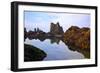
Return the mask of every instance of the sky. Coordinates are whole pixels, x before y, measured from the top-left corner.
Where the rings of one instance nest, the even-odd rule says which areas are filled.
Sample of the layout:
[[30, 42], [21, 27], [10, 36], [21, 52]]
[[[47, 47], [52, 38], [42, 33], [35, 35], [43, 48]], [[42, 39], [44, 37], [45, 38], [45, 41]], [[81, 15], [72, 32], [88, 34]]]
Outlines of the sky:
[[50, 25], [52, 22], [56, 24], [58, 21], [61, 27], [62, 25], [64, 32], [69, 28], [72, 26], [77, 26], [81, 28], [84, 27], [90, 27], [90, 17], [91, 19], [90, 14], [76, 13], [67, 13], [59, 12], [61, 13], [49, 12], [40, 12], [28, 11], [24, 11], [24, 27], [28, 30], [26, 31], [33, 30], [34, 32], [34, 28], [38, 28], [37, 27], [45, 32], [49, 32], [50, 30]]

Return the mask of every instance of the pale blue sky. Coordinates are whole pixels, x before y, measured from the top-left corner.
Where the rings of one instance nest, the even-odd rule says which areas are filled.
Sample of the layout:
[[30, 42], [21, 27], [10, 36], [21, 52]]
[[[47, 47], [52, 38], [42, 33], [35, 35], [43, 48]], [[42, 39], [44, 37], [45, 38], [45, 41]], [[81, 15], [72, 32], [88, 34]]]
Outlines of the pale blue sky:
[[28, 11], [24, 11], [24, 20], [25, 26], [28, 32], [30, 30], [35, 30], [33, 29], [38, 27], [45, 32], [49, 32], [50, 30], [50, 24], [51, 22], [55, 23], [59, 22], [60, 24], [60, 26], [62, 26], [64, 31], [66, 31], [69, 27], [73, 26], [77, 26], [81, 28], [84, 27], [90, 27], [90, 17], [91, 19], [90, 14], [80, 14], [76, 13], [78, 14], [74, 13], [59, 13], [45, 12], [36, 12]]

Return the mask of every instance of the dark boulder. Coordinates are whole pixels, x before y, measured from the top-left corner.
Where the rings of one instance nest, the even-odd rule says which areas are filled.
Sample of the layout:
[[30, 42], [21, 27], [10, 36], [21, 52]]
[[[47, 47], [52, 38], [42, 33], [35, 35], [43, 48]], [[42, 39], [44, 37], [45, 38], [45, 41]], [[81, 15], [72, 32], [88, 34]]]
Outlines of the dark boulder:
[[24, 60], [25, 62], [32, 61], [41, 61], [46, 57], [46, 53], [42, 50], [38, 48], [31, 45], [25, 44], [24, 45]]

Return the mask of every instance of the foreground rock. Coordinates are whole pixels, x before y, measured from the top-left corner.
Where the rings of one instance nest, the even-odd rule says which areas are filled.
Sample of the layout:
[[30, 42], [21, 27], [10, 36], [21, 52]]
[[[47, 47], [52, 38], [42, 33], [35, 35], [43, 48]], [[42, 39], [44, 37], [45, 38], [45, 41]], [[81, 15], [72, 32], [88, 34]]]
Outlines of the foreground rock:
[[64, 39], [63, 40], [66, 44], [75, 49], [77, 48], [85, 50], [90, 50], [90, 29], [89, 28], [85, 28], [84, 26], [84, 28], [80, 28], [76, 26], [73, 26], [69, 28], [64, 34]]
[[24, 44], [24, 60], [25, 62], [32, 61], [40, 61], [44, 59], [46, 57], [46, 53], [42, 50], [40, 50], [40, 49], [33, 46], [32, 45]]

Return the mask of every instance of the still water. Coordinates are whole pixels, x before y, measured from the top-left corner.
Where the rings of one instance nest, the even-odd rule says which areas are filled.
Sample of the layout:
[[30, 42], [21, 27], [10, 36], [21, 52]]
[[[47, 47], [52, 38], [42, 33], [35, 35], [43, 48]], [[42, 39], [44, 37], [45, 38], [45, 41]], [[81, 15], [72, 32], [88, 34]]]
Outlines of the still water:
[[39, 39], [33, 39], [29, 40], [28, 37], [25, 41], [25, 44], [29, 44], [34, 46], [44, 51], [47, 55], [44, 59], [45, 61], [48, 60], [64, 60], [77, 59], [84, 59], [84, 55], [76, 51], [73, 51], [69, 49], [67, 45], [65, 45], [65, 43], [60, 40], [57, 42], [53, 42], [53, 41], [49, 39], [45, 39], [44, 41], [40, 41]]

